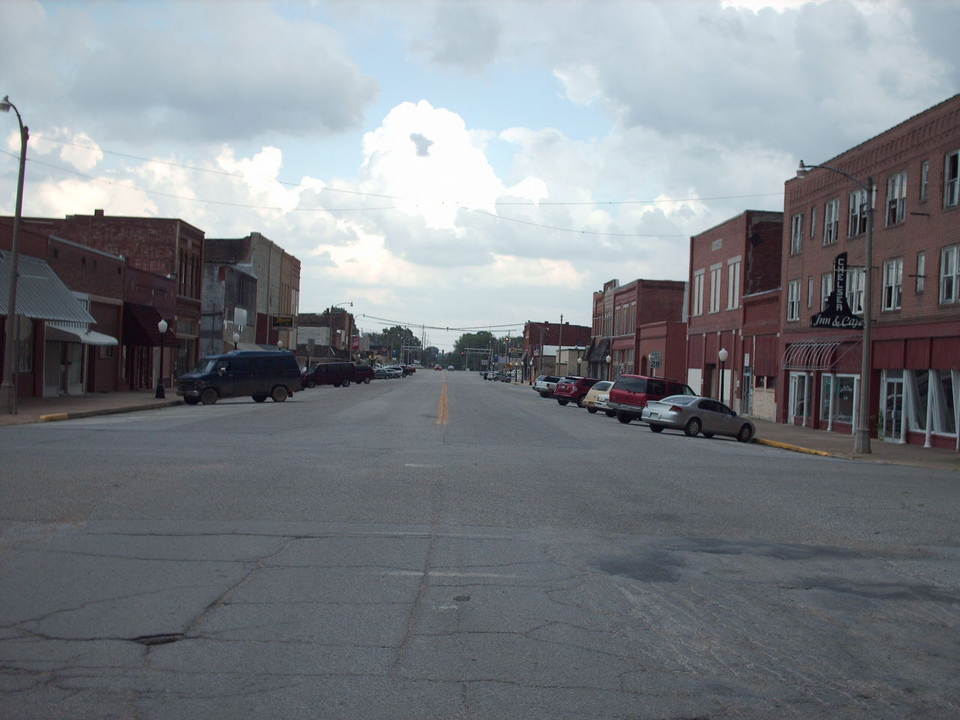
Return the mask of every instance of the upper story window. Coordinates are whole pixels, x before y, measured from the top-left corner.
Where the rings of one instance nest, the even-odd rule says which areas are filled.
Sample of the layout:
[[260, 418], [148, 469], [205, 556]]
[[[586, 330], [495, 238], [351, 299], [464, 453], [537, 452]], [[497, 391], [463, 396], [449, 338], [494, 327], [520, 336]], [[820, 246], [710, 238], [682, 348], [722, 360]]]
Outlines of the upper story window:
[[814, 239], [816, 235], [817, 217], [817, 210], [816, 206], [811, 208], [810, 215], [810, 238]]
[[693, 291], [691, 299], [692, 304], [691, 315], [698, 316], [703, 314], [704, 288], [704, 280], [705, 270], [701, 269], [694, 272]]
[[739, 308], [740, 288], [741, 261], [739, 257], [728, 261], [728, 301], [727, 310]]
[[906, 172], [900, 172], [888, 178], [887, 189], [886, 225], [890, 226], [904, 221], [905, 213], [907, 176]]
[[867, 191], [860, 189], [849, 194], [849, 210], [848, 237], [853, 237], [861, 234], [865, 232], [867, 228], [867, 217], [868, 213], [867, 202]]
[[923, 293], [925, 288], [925, 261], [926, 253], [922, 251], [917, 253], [916, 270], [916, 279], [915, 292], [919, 294]]
[[835, 198], [825, 203], [824, 222], [824, 231], [823, 244], [825, 245], [837, 243], [839, 219], [839, 199]]
[[830, 294], [833, 292], [833, 281], [834, 277], [832, 272], [821, 275], [821, 310], [826, 309]]
[[859, 315], [863, 313], [863, 303], [865, 279], [865, 273], [863, 268], [854, 269], [848, 268], [846, 282], [846, 293], [848, 304], [852, 313]]
[[799, 320], [800, 300], [800, 280], [791, 280], [788, 284], [787, 315], [787, 321], [793, 321]]
[[924, 160], [921, 165], [919, 199], [922, 202], [926, 202], [928, 198], [929, 166], [929, 160]]
[[896, 310], [902, 308], [902, 286], [903, 264], [902, 258], [889, 260], [884, 263], [884, 280], [882, 302], [882, 310]]
[[944, 184], [944, 204], [946, 207], [957, 206], [960, 202], [960, 149], [947, 155], [945, 159]]
[[802, 249], [802, 234], [803, 216], [802, 212], [797, 214], [793, 215], [791, 225], [791, 240], [790, 253], [794, 255], [800, 253]]
[[810, 309], [813, 307], [814, 289], [814, 277], [812, 276], [808, 276], [807, 291], [807, 308]]
[[940, 303], [954, 303], [958, 301], [958, 257], [958, 250], [960, 246], [954, 245], [941, 249], [940, 286]]
[[711, 277], [710, 313], [714, 313], [719, 312], [720, 308], [721, 286], [721, 266], [717, 265], [711, 267]]

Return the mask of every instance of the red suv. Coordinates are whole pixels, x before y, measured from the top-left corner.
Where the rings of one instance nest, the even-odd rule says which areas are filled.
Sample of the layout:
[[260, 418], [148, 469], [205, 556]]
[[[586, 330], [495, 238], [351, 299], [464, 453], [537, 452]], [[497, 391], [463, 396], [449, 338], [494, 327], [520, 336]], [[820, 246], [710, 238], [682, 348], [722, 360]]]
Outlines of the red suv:
[[658, 400], [671, 395], [698, 395], [689, 386], [678, 381], [661, 378], [636, 375], [621, 375], [610, 389], [608, 407], [615, 412], [618, 420], [622, 423], [628, 423], [633, 419], [640, 419], [643, 408], [648, 401]]
[[591, 378], [575, 376], [567, 376], [560, 379], [553, 394], [560, 405], [566, 405], [571, 401], [575, 402], [578, 406], [582, 406], [582, 400], [590, 389], [599, 380], [595, 378]]

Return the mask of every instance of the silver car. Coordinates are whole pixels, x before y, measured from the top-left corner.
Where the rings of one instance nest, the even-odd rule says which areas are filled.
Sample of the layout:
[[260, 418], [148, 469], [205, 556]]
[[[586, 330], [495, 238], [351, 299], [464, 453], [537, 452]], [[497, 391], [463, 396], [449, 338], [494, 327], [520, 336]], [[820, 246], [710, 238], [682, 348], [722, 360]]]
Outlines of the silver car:
[[694, 437], [701, 433], [708, 438], [718, 435], [732, 436], [741, 442], [750, 442], [755, 434], [755, 427], [751, 421], [738, 415], [727, 406], [712, 398], [684, 395], [674, 395], [655, 401], [649, 401], [643, 409], [641, 420], [649, 424], [651, 431], [659, 433], [665, 428], [681, 429], [689, 436]]

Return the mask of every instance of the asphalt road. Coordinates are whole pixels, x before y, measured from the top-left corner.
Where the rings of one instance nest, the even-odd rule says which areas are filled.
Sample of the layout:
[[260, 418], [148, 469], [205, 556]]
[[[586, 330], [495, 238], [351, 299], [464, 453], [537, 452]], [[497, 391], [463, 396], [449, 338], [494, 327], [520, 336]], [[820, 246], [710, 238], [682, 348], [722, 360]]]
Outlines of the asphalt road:
[[351, 719], [572, 718], [705, 719], [734, 718], [955, 718], [960, 716], [960, 548], [960, 479], [957, 475], [794, 454], [767, 447], [650, 431], [540, 398], [526, 387], [483, 381], [475, 373], [422, 371], [407, 379], [306, 391], [281, 404], [242, 400], [0, 430], [0, 718], [324, 718]]

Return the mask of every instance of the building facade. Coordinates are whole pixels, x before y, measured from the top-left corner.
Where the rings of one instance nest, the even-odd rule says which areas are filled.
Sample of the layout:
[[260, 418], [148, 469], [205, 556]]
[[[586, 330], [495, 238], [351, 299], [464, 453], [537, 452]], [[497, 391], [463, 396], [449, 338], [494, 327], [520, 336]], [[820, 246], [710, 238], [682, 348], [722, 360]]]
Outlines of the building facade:
[[[844, 285], [842, 296], [851, 315], [862, 317], [864, 304], [869, 302], [874, 319], [869, 389], [869, 431], [881, 440], [960, 448], [960, 149], [960, 98], [959, 94], [822, 163], [821, 167], [785, 183], [780, 356], [782, 360], [777, 395], [779, 420], [837, 432], [854, 432], [861, 384], [862, 331], [812, 327], [812, 316], [827, 306], [834, 290]], [[873, 257], [872, 292], [865, 297], [865, 251], [871, 209]]]
[[[557, 367], [557, 351], [569, 346], [588, 347], [590, 342], [590, 328], [586, 326], [574, 325], [568, 322], [559, 323], [527, 321], [524, 325], [522, 347], [523, 378], [531, 382], [538, 374], [555, 374]], [[587, 363], [583, 358], [578, 373], [586, 373]]]
[[746, 297], [772, 290], [779, 286], [780, 276], [783, 215], [779, 212], [747, 210], [733, 218], [690, 238], [690, 251], [686, 382], [696, 392], [721, 399], [735, 410], [744, 411], [744, 395], [749, 399], [753, 385], [756, 336], [744, 337]]

